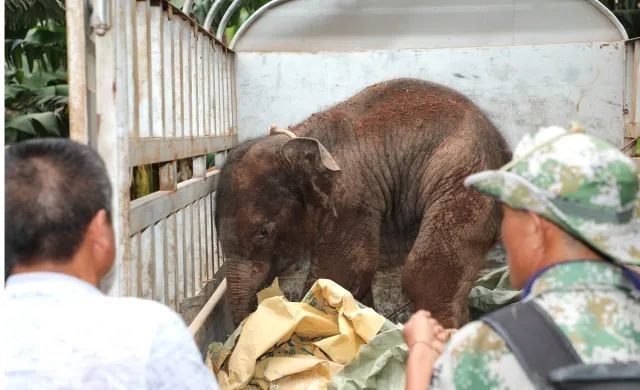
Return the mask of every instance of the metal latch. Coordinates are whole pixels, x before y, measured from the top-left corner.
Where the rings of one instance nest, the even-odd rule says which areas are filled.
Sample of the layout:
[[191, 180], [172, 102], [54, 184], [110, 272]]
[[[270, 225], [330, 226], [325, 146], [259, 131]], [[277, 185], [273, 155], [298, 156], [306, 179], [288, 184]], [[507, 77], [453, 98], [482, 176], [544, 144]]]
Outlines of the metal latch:
[[95, 34], [99, 36], [103, 36], [111, 27], [111, 22], [110, 13], [111, 7], [110, 0], [91, 0], [91, 11], [90, 26], [92, 30]]

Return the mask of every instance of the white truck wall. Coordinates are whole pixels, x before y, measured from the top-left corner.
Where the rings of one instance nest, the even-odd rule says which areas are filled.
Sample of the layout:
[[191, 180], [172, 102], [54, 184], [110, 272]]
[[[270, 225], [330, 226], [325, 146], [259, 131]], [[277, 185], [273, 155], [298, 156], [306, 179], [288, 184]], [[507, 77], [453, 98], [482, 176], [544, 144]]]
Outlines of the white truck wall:
[[333, 52], [302, 53], [290, 52], [241, 52], [236, 55], [239, 142], [266, 134], [269, 125], [290, 126], [353, 95], [367, 86], [385, 80], [401, 77], [412, 77], [435, 82], [451, 87], [467, 96], [481, 108], [501, 131], [512, 147], [526, 133], [546, 125], [568, 126], [573, 120], [586, 127], [587, 132], [601, 137], [616, 145], [621, 145], [624, 133], [625, 49], [624, 42], [587, 43], [507, 47], [416, 49], [393, 51]]

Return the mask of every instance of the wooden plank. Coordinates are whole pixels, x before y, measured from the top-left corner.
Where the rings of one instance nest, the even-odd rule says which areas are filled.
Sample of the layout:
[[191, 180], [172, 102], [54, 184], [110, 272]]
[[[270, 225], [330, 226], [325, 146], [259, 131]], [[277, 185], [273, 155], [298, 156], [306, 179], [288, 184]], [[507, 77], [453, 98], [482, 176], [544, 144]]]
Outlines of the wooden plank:
[[237, 143], [237, 135], [233, 134], [222, 136], [211, 136], [180, 138], [133, 138], [129, 140], [129, 163], [131, 167], [155, 163], [177, 160], [210, 153], [219, 152], [234, 147]]
[[200, 198], [214, 191], [217, 185], [219, 175], [219, 171], [207, 172], [207, 178], [195, 178], [179, 183], [176, 190], [172, 191], [159, 191], [135, 200], [131, 202], [129, 221], [131, 234], [134, 234], [140, 231], [173, 213]]

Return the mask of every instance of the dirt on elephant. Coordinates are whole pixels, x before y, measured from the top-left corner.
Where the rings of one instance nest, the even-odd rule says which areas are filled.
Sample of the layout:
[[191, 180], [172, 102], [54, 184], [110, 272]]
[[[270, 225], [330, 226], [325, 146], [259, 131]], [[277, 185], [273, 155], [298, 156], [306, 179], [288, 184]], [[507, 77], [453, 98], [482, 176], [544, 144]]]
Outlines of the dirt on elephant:
[[[389, 300], [407, 311], [423, 308], [429, 310], [447, 326], [459, 326], [468, 319], [467, 295], [497, 235], [500, 213], [492, 200], [464, 187], [463, 178], [478, 171], [497, 168], [508, 161], [510, 153], [502, 136], [480, 110], [466, 97], [444, 86], [415, 79], [397, 79], [374, 85], [336, 106], [315, 114], [289, 129], [241, 144], [231, 152], [221, 173], [217, 197], [216, 222], [227, 262], [227, 274], [235, 321], [239, 321], [255, 308], [255, 293], [287, 270], [294, 269], [300, 276], [291, 278], [305, 290], [318, 278], [332, 279], [353, 293], [355, 297], [389, 315]], [[378, 294], [372, 284], [382, 285], [385, 291], [398, 290], [400, 295]]]

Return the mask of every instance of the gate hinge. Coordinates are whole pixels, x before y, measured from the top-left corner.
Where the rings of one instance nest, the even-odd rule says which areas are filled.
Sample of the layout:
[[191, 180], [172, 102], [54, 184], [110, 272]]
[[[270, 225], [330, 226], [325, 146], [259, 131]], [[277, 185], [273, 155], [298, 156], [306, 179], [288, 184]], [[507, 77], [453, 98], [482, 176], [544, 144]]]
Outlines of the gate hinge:
[[110, 16], [111, 6], [111, 0], [91, 0], [91, 11], [90, 26], [92, 30], [96, 35], [101, 36], [105, 35], [107, 31], [111, 28], [111, 20]]

